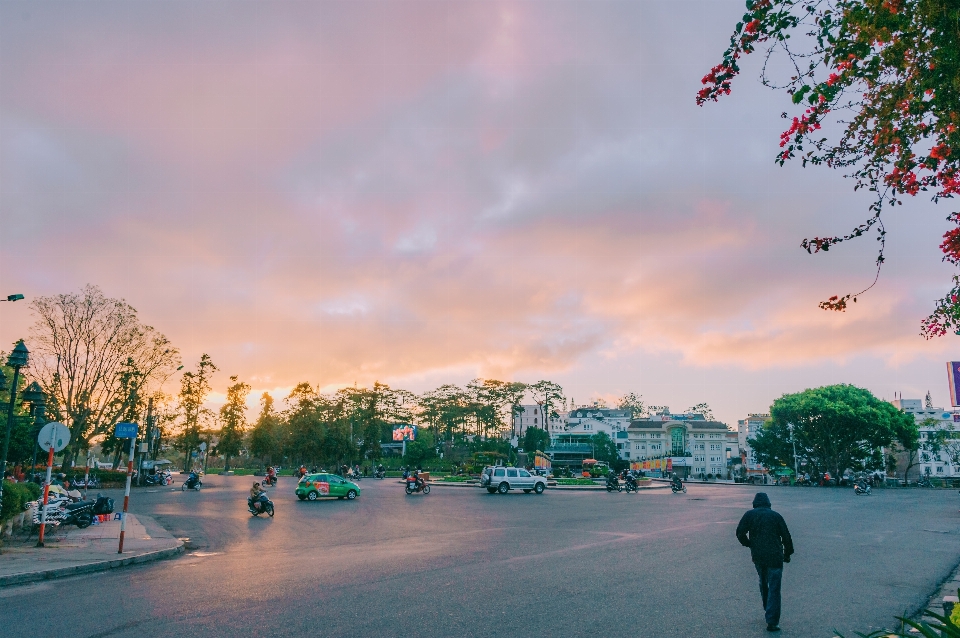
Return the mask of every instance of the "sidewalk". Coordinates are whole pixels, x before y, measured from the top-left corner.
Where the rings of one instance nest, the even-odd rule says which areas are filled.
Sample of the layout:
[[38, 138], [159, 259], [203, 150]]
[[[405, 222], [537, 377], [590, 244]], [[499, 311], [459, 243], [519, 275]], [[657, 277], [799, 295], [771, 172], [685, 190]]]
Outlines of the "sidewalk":
[[115, 520], [81, 530], [71, 525], [61, 530], [53, 528], [47, 530], [44, 549], [35, 547], [37, 537], [33, 536], [28, 540], [16, 536], [5, 541], [0, 559], [0, 587], [94, 572], [176, 556], [183, 551], [183, 542], [175, 538], [148, 516], [128, 514], [122, 555], [117, 553], [121, 521]]

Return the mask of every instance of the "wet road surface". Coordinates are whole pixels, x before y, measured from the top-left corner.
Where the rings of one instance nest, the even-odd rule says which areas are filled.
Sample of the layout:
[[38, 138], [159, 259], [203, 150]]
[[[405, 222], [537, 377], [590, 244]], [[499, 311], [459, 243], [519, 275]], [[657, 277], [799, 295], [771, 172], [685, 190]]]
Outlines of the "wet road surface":
[[[188, 552], [179, 559], [99, 574], [0, 590], [0, 627], [16, 628], [9, 636], [68, 635], [75, 638], [156, 635], [187, 637], [288, 636], [440, 636], [613, 635], [714, 638], [766, 635], [750, 552], [737, 543], [733, 530], [757, 490], [745, 487], [692, 485], [685, 496], [658, 489], [631, 495], [554, 490], [541, 496], [521, 494], [494, 495], [472, 488], [435, 487], [430, 495], [407, 495], [395, 480], [361, 482], [362, 494], [356, 501], [299, 502], [293, 494], [294, 480], [283, 477], [269, 492], [276, 505], [275, 518], [252, 518], [244, 501], [252, 478], [207, 476], [201, 492], [180, 492], [180, 486], [134, 490], [131, 511], [151, 515], [174, 535], [187, 539]], [[871, 497], [855, 496], [851, 489], [767, 487], [767, 493], [790, 527], [798, 553], [784, 572], [783, 637], [831, 637], [835, 628], [848, 635], [892, 624], [894, 615], [919, 607], [960, 561], [960, 497], [955, 490], [875, 490]], [[42, 618], [42, 631], [32, 623]]]

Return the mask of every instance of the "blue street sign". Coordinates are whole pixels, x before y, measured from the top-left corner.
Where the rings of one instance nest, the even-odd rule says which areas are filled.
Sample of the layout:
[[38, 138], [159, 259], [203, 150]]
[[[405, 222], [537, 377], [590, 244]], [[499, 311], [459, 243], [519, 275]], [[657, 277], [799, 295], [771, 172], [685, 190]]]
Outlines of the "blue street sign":
[[115, 431], [114, 434], [116, 438], [126, 438], [128, 439], [137, 437], [138, 429], [138, 424], [134, 423], [122, 423], [116, 423]]

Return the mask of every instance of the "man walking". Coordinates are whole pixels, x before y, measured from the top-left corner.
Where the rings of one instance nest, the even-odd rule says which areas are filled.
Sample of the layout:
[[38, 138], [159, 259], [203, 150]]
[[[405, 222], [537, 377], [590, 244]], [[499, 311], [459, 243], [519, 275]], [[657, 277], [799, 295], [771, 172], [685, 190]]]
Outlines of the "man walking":
[[740, 521], [736, 530], [736, 537], [742, 545], [751, 549], [751, 555], [759, 577], [761, 595], [768, 632], [776, 632], [780, 630], [779, 624], [781, 609], [781, 581], [784, 562], [789, 562], [794, 549], [791, 537], [783, 517], [772, 509], [767, 493], [757, 493], [753, 501], [753, 509], [745, 513]]

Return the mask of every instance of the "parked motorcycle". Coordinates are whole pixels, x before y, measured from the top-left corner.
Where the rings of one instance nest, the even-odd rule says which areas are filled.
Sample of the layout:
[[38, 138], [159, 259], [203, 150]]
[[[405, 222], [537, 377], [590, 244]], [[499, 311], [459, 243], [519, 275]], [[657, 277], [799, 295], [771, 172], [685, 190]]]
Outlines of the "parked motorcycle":
[[185, 491], [188, 489], [193, 489], [197, 491], [201, 490], [202, 484], [199, 475], [195, 472], [191, 472], [189, 476], [186, 481], [182, 484], [181, 491]]
[[623, 488], [618, 479], [616, 475], [611, 473], [607, 477], [606, 485], [606, 489], [608, 493], [617, 492], [622, 492]]
[[74, 475], [73, 479], [71, 479], [71, 486], [78, 489], [101, 489], [101, 482], [96, 476], [90, 476], [88, 481], [85, 476], [82, 476]]
[[248, 509], [254, 517], [258, 517], [260, 514], [265, 513], [270, 517], [274, 517], [274, 503], [262, 493], [255, 505], [252, 499], [248, 499]]
[[405, 491], [407, 495], [421, 492], [426, 495], [430, 493], [430, 487], [426, 482], [411, 475], [406, 479]]
[[93, 521], [95, 501], [82, 501], [73, 503], [65, 503], [62, 507], [64, 513], [64, 517], [61, 522], [61, 525], [67, 525], [72, 524], [77, 526], [78, 528], [83, 529], [91, 525]]

